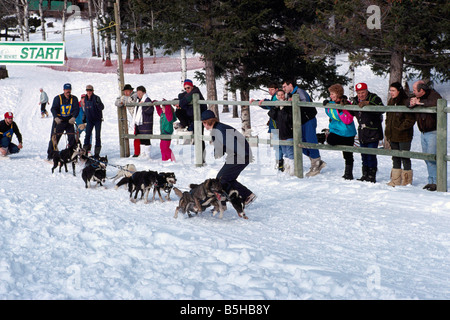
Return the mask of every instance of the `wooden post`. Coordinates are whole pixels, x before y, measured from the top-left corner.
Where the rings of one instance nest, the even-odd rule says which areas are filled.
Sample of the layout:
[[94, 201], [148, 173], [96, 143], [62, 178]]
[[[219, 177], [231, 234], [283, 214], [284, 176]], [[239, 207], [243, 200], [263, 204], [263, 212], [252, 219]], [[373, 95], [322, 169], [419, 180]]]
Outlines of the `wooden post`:
[[[300, 99], [298, 94], [294, 94], [291, 101], [292, 105], [293, 127], [293, 137], [294, 159], [294, 164], [295, 168], [294, 173], [298, 178], [303, 178], [303, 173], [302, 148], [298, 145], [302, 143], [302, 137], [301, 114], [301, 108], [299, 104]], [[285, 106], [288, 107], [290, 106]]]
[[437, 103], [437, 135], [436, 137], [437, 141], [436, 154], [437, 176], [437, 191], [446, 192], [447, 190], [447, 163], [446, 159], [447, 153], [447, 114], [445, 111], [447, 104], [447, 100], [439, 99]]
[[[117, 72], [118, 78], [119, 96], [123, 95], [122, 90], [124, 83], [123, 65], [122, 56], [121, 45], [120, 28], [119, 5], [119, 0], [117, 0], [114, 4], [115, 23], [116, 37], [116, 47], [118, 55], [118, 67]], [[128, 129], [127, 114], [126, 107], [118, 107], [118, 125], [119, 135], [120, 153], [120, 157], [126, 157], [130, 156], [129, 139], [122, 136], [125, 134], [128, 134]]]
[[203, 166], [203, 160], [202, 139], [203, 141], [202, 132], [202, 126], [200, 110], [199, 98], [199, 94], [195, 93], [194, 95], [193, 93], [193, 104], [194, 126], [194, 137], [195, 159], [195, 164], [198, 168], [199, 167]]

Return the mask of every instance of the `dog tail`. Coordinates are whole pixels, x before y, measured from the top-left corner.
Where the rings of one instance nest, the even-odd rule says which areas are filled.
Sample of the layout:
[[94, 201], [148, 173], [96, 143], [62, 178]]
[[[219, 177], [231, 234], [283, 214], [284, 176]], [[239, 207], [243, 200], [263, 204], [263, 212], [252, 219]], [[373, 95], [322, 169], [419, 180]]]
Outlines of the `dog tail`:
[[125, 177], [123, 178], [117, 183], [115, 188], [117, 189], [118, 188], [123, 185], [128, 184], [130, 182], [130, 178], [129, 177]]
[[193, 189], [199, 186], [199, 184], [191, 184], [188, 186], [192, 189]]
[[180, 198], [182, 197], [183, 193], [182, 191], [175, 187], [173, 187], [173, 189], [176, 195]]

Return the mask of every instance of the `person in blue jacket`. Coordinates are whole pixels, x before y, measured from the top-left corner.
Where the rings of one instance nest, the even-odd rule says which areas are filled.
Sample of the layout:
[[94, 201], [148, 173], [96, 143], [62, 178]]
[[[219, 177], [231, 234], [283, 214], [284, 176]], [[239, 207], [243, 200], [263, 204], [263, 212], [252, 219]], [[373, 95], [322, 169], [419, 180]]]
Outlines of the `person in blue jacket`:
[[[22, 149], [22, 136], [17, 125], [13, 120], [13, 112], [6, 112], [4, 115], [4, 120], [0, 122], [0, 156], [4, 157], [8, 154], [12, 154], [17, 153]], [[17, 145], [11, 142], [14, 134], [16, 134], [19, 144]]]
[[[302, 141], [305, 142], [318, 144], [318, 141], [316, 131], [317, 125], [317, 121], [316, 117], [317, 111], [315, 107], [303, 107], [301, 110], [301, 119]], [[308, 177], [314, 176], [320, 173], [322, 169], [326, 166], [326, 162], [321, 159], [319, 150], [315, 149], [309, 149], [303, 148], [302, 153], [310, 158], [311, 166], [309, 171], [304, 175]], [[311, 98], [306, 91], [296, 86], [294, 81], [287, 80], [283, 82], [282, 88], [287, 95], [289, 101], [292, 100], [292, 95], [298, 94], [300, 101], [312, 102]]]
[[[264, 106], [264, 101], [278, 101], [277, 93], [280, 89], [276, 83], [271, 83], [268, 87], [269, 94], [271, 95], [271, 99], [264, 99], [259, 101], [259, 105], [262, 109], [269, 110], [275, 108], [275, 106]], [[273, 147], [275, 151], [275, 155], [276, 159], [277, 169], [282, 172], [284, 171], [284, 167], [283, 152], [281, 145], [277, 144], [274, 144]], [[276, 124], [275, 120], [269, 117], [268, 125], [269, 127], [268, 132], [272, 140], [279, 140], [279, 129]], [[255, 100], [251, 99], [250, 102], [251, 103]]]
[[202, 113], [201, 118], [203, 125], [206, 130], [211, 130], [211, 136], [214, 147], [214, 156], [217, 160], [226, 154], [226, 159], [225, 163], [218, 173], [216, 178], [220, 181], [223, 187], [224, 191], [228, 193], [232, 189], [237, 190], [244, 201], [246, 207], [256, 199], [256, 195], [246, 187], [237, 181], [238, 176], [248, 165], [252, 160], [252, 154], [250, 146], [244, 136], [234, 128], [219, 121], [213, 111], [207, 110]]
[[86, 129], [84, 143], [83, 147], [86, 151], [90, 152], [91, 148], [91, 138], [93, 129], [95, 128], [95, 142], [94, 157], [99, 157], [101, 149], [101, 127], [103, 119], [103, 113], [104, 105], [101, 100], [100, 97], [94, 94], [94, 89], [92, 85], [86, 85], [86, 95], [84, 101], [84, 116], [86, 120]]
[[[356, 128], [354, 122], [353, 116], [348, 110], [326, 108], [325, 111], [330, 120], [329, 127], [329, 133], [327, 137], [327, 143], [330, 145], [340, 145], [353, 146], [356, 133]], [[328, 88], [331, 101], [326, 99], [323, 103], [324, 106], [328, 104], [334, 104], [347, 105], [351, 104], [350, 102], [344, 94], [344, 90], [341, 84], [334, 84]], [[343, 178], [347, 180], [353, 180], [353, 168], [354, 158], [352, 152], [343, 151], [343, 155], [345, 162], [345, 169]]]

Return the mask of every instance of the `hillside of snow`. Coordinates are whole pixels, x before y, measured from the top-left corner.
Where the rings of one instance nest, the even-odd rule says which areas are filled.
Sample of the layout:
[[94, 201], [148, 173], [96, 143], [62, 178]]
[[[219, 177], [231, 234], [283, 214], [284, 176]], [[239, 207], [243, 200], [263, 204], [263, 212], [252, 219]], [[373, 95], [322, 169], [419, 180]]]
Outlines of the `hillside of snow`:
[[[200, 168], [194, 166], [192, 146], [171, 142], [177, 162], [162, 162], [158, 140], [152, 140], [151, 159], [135, 158], [120, 158], [116, 108], [114, 104], [118, 90], [116, 74], [64, 72], [33, 66], [8, 66], [9, 78], [0, 81], [0, 116], [10, 110], [23, 135], [23, 150], [0, 163], [0, 299], [132, 299], [203, 300], [236, 299], [265, 300], [340, 299], [450, 299], [450, 193], [431, 192], [421, 189], [428, 182], [425, 161], [413, 159], [414, 180], [411, 186], [391, 188], [387, 184], [392, 164], [391, 157], [378, 156], [379, 167], [376, 184], [341, 179], [345, 165], [341, 152], [321, 150], [321, 157], [328, 164], [319, 176], [301, 179], [276, 173], [273, 148], [262, 145], [253, 149], [256, 159], [237, 179], [252, 190], [259, 198], [245, 210], [249, 220], [243, 220], [229, 207], [222, 220], [208, 212], [192, 218], [183, 215], [173, 218], [178, 199], [173, 192], [169, 202], [131, 203], [126, 188], [116, 189], [113, 180], [108, 180], [104, 186], [85, 189], [79, 165], [76, 178], [70, 173], [51, 173], [51, 165], [45, 162], [52, 118], [40, 119], [39, 88], [43, 87], [51, 99], [62, 92], [64, 82], [72, 83], [72, 93], [79, 97], [88, 83], [92, 85], [105, 104], [102, 132], [102, 154], [108, 157], [107, 177], [112, 178], [118, 167], [132, 162], [139, 169], [176, 173], [178, 188], [186, 190], [190, 183], [198, 183], [216, 176], [225, 159], [214, 159], [212, 145], [207, 145], [207, 165]], [[151, 99], [173, 99], [180, 91], [180, 72], [147, 74], [125, 74], [125, 81], [133, 86], [144, 85]], [[67, 33], [66, 38], [69, 57], [90, 57], [89, 34]], [[356, 82], [365, 82], [387, 102], [387, 79], [373, 75], [367, 66], [356, 69]], [[251, 110], [253, 134], [267, 139], [267, 111], [254, 106]], [[233, 119], [229, 113], [220, 113], [221, 121], [239, 128], [241, 119]], [[329, 126], [323, 109], [318, 109], [318, 131]], [[450, 86], [446, 82], [435, 87], [446, 100], [450, 98]], [[416, 127], [412, 150], [421, 152], [420, 133]], [[355, 179], [360, 177], [361, 156], [355, 153]], [[347, 72], [345, 56], [339, 56], [340, 72]], [[267, 98], [265, 91], [254, 91], [251, 98]], [[154, 132], [159, 134], [159, 121], [155, 111]], [[50, 35], [49, 40], [59, 41], [61, 35]], [[218, 96], [222, 97], [222, 83], [219, 79]], [[309, 160], [304, 157], [304, 169], [309, 170]], [[72, 21], [72, 29], [85, 23]], [[193, 80], [194, 72], [189, 71], [187, 76]], [[60, 143], [61, 150], [66, 141], [64, 136]], [[37, 33], [34, 40], [39, 41], [41, 36]]]

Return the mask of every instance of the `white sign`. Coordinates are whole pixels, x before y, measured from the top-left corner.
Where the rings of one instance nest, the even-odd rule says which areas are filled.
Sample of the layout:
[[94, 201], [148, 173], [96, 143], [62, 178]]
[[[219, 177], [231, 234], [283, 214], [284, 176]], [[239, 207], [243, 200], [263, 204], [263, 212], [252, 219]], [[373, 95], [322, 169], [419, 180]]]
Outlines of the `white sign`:
[[30, 65], [64, 65], [64, 58], [65, 42], [40, 42], [34, 43], [28, 42], [4, 43], [6, 42], [0, 43], [0, 64]]

